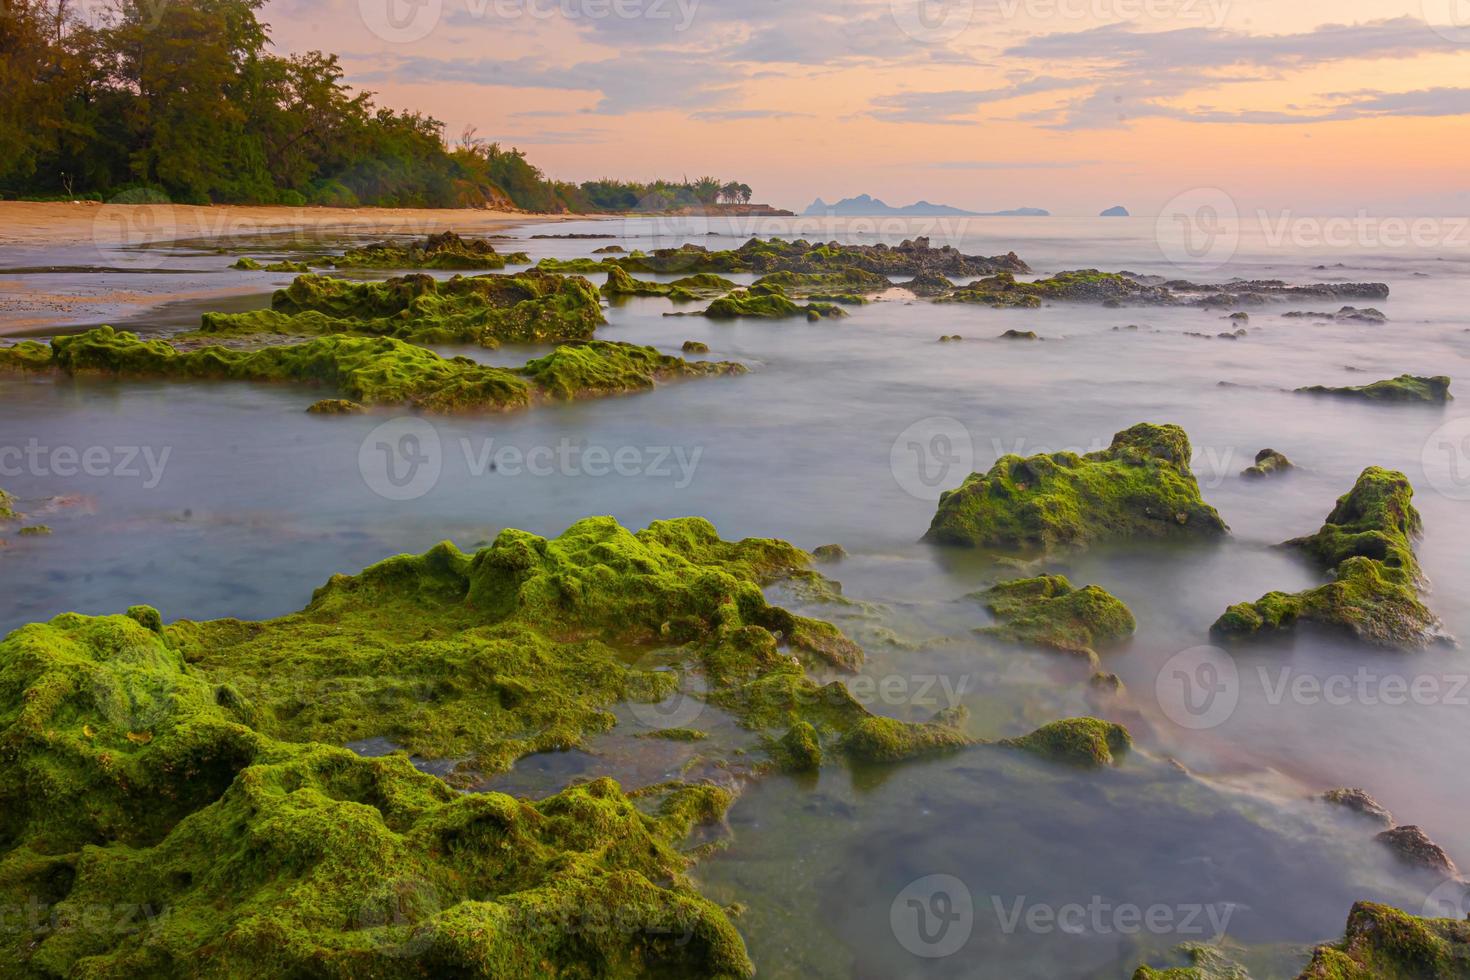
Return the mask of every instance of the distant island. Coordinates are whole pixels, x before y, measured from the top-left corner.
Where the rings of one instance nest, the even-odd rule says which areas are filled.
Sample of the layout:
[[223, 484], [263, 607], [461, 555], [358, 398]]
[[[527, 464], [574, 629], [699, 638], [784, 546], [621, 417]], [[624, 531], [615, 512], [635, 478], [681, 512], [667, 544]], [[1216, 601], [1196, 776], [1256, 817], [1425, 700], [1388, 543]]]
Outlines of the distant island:
[[991, 212], [975, 212], [944, 205], [921, 201], [902, 207], [894, 207], [867, 194], [846, 198], [830, 205], [819, 197], [802, 213], [807, 216], [1028, 216], [1050, 216], [1049, 211], [1037, 208], [1022, 208]]
[[1124, 207], [1120, 205], [1112, 207], [1100, 212], [1100, 217], [1129, 217], [1131, 213]]

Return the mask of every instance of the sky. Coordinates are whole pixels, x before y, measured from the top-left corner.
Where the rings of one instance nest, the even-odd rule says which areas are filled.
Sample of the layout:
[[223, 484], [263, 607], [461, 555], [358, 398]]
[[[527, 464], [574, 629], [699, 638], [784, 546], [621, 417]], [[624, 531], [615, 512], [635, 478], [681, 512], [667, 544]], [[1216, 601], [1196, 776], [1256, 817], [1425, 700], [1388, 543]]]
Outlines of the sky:
[[1141, 215], [1158, 214], [1179, 196], [1224, 191], [1240, 209], [1311, 215], [1468, 215], [1470, 205], [1470, 0], [497, 0], [268, 0], [263, 12], [278, 51], [336, 51], [353, 85], [373, 91], [380, 105], [421, 110], [443, 121], [451, 141], [470, 126], [481, 136], [519, 147], [550, 176], [568, 180], [713, 176], [751, 184], [757, 201], [800, 210], [818, 196], [830, 201], [866, 192], [895, 205], [923, 199], [976, 210], [1041, 207], [1060, 215], [1090, 215], [1118, 203]]

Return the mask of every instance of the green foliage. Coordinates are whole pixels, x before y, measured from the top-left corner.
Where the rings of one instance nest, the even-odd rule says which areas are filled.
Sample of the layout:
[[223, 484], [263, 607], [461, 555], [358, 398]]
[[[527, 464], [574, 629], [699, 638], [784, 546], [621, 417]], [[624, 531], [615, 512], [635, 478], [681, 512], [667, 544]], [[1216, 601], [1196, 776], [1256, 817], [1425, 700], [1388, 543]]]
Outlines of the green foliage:
[[345, 84], [338, 56], [317, 51], [283, 57], [269, 51], [269, 27], [258, 19], [265, 0], [119, 0], [101, 17], [88, 18], [88, 7], [59, 0], [5, 0], [0, 10], [0, 193], [30, 197], [110, 199], [137, 185], [159, 188], [167, 200], [195, 204], [218, 202], [335, 206], [514, 207], [532, 211], [662, 210], [709, 202], [708, 181], [633, 183], [600, 180], [579, 186], [548, 180], [517, 151], [481, 141], [468, 132], [457, 149], [447, 147], [441, 122], [420, 113], [383, 108]]
[[937, 543], [1008, 549], [1080, 546], [1106, 538], [1178, 535], [1217, 536], [1228, 530], [1214, 508], [1204, 503], [1190, 465], [1192, 452], [1186, 433], [1176, 425], [1140, 424], [1116, 435], [1108, 449], [1083, 455], [1065, 452], [1024, 458], [1012, 454], [999, 459], [987, 474], [971, 474], [959, 488], [943, 494], [925, 540]]

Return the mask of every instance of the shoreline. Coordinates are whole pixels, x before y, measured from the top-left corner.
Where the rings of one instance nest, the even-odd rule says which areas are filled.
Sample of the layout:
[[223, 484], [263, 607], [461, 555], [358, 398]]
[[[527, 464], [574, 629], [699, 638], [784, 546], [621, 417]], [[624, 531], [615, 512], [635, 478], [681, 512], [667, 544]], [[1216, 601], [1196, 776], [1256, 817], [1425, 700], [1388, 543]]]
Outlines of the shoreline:
[[0, 201], [0, 247], [62, 247], [71, 246], [118, 247], [301, 231], [338, 231], [431, 232], [449, 229], [482, 231], [519, 225], [605, 219], [607, 215], [542, 214], [504, 210], [348, 208], [223, 205], [202, 206], [170, 204], [119, 205], [90, 202], [34, 202]]
[[[116, 320], [130, 321], [169, 304], [260, 292], [261, 279], [204, 282], [200, 276], [181, 275], [179, 288], [154, 288], [138, 278], [166, 272], [132, 252], [133, 248], [166, 247], [190, 242], [243, 244], [272, 235], [406, 233], [425, 235], [450, 229], [469, 235], [486, 235], [517, 227], [547, 225], [574, 220], [606, 220], [606, 215], [540, 214], [500, 210], [464, 209], [408, 209], [253, 206], [117, 205], [88, 202], [0, 202], [0, 337], [28, 337]], [[118, 286], [68, 292], [55, 281], [76, 267], [116, 268]]]

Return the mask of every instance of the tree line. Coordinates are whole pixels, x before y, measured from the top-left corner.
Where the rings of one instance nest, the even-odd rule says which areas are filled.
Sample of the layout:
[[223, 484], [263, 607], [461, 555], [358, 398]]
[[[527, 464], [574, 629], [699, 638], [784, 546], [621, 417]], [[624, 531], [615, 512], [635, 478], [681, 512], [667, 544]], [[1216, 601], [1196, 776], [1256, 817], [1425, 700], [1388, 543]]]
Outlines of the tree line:
[[518, 150], [466, 131], [451, 147], [441, 122], [423, 113], [385, 108], [345, 83], [337, 55], [317, 51], [283, 56], [269, 51], [269, 27], [256, 16], [265, 0], [116, 0], [104, 14], [84, 14], [69, 0], [0, 0], [0, 195], [7, 198], [120, 200], [339, 206], [438, 207], [512, 206], [533, 211], [657, 211], [751, 200], [749, 185], [706, 178], [644, 182], [604, 179], [577, 184], [549, 179]]

